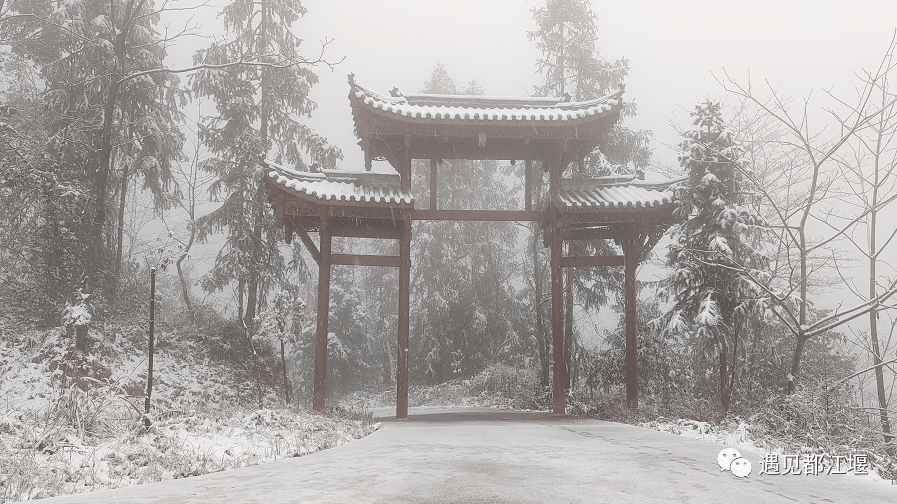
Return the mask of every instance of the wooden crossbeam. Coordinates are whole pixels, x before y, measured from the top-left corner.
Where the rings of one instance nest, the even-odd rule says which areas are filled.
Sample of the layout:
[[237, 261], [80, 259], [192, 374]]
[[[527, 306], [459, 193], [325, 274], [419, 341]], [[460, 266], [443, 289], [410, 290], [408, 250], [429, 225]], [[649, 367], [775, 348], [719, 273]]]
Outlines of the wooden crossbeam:
[[607, 239], [623, 239], [625, 232], [617, 229], [599, 228], [593, 229], [570, 229], [567, 236], [563, 238], [566, 240], [584, 240]]
[[361, 254], [333, 254], [330, 261], [332, 265], [374, 266], [396, 267], [400, 267], [400, 260], [399, 256], [359, 255]]
[[624, 256], [585, 256], [583, 257], [564, 257], [560, 258], [560, 265], [562, 268], [567, 267], [607, 267], [624, 266]]
[[399, 239], [402, 231], [398, 228], [369, 228], [354, 226], [333, 226], [332, 236], [359, 238], [386, 239]]
[[537, 211], [513, 211], [491, 210], [434, 210], [416, 209], [411, 212], [412, 220], [442, 220], [465, 221], [526, 221], [535, 222], [547, 220], [549, 216], [547, 212]]

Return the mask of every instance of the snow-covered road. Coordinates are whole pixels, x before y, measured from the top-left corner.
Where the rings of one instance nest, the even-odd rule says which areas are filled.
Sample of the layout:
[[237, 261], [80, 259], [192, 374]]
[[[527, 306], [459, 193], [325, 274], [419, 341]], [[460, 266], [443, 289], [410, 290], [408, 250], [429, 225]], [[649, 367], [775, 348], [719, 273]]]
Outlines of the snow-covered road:
[[46, 503], [286, 503], [290, 502], [343, 503], [476, 503], [621, 502], [768, 503], [787, 502], [814, 503], [897, 502], [897, 487], [854, 474], [787, 475], [759, 474], [763, 455], [742, 450], [742, 455], [754, 464], [750, 478], [738, 478], [717, 466], [717, 456], [724, 445], [617, 423], [569, 418], [554, 418], [550, 414], [477, 409], [413, 410], [407, 422], [384, 418], [384, 428], [361, 440], [307, 456], [201, 476], [112, 490], [47, 499]]

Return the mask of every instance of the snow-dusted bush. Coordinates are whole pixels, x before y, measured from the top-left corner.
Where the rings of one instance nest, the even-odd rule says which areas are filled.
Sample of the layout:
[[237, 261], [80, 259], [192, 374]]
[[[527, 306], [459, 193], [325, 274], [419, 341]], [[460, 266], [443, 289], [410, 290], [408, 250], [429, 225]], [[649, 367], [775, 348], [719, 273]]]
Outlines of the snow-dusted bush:
[[783, 448], [786, 453], [806, 453], [826, 456], [862, 453], [868, 454], [872, 465], [883, 478], [897, 479], [897, 458], [887, 452], [883, 443], [877, 414], [868, 414], [858, 406], [854, 388], [846, 384], [833, 384], [829, 381], [819, 381], [790, 394], [774, 396], [751, 417], [752, 431], [757, 441], [771, 448]]
[[542, 409], [547, 407], [549, 403], [548, 392], [541, 387], [538, 369], [532, 367], [518, 368], [499, 363], [492, 363], [476, 376], [463, 382], [469, 384], [469, 394], [476, 396], [491, 396], [508, 400], [510, 407], [518, 409]]
[[[161, 326], [160, 339], [168, 342], [156, 352], [151, 427], [146, 429], [142, 421], [143, 399], [146, 383], [145, 331], [137, 324], [95, 326], [91, 331], [98, 342], [92, 356], [106, 375], [85, 371], [77, 382], [61, 387], [61, 374], [68, 347], [63, 329], [40, 332], [21, 330], [5, 321], [0, 325], [0, 405], [0, 459], [0, 502], [95, 490], [189, 476], [311, 453], [361, 437], [377, 428], [370, 415], [336, 411], [321, 416], [300, 408], [279, 406], [259, 411], [243, 405], [254, 402], [249, 374], [227, 362], [213, 361], [197, 341]], [[267, 404], [278, 405], [276, 397], [270, 395]]]

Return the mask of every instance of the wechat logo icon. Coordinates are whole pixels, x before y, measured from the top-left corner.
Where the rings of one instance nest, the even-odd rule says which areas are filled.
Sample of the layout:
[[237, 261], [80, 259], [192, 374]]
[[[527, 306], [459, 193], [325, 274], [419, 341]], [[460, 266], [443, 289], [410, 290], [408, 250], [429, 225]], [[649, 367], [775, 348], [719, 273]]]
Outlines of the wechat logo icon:
[[717, 463], [723, 471], [729, 470], [734, 476], [741, 478], [746, 478], [750, 475], [752, 468], [750, 461], [742, 457], [739, 451], [733, 448], [725, 448], [717, 455]]

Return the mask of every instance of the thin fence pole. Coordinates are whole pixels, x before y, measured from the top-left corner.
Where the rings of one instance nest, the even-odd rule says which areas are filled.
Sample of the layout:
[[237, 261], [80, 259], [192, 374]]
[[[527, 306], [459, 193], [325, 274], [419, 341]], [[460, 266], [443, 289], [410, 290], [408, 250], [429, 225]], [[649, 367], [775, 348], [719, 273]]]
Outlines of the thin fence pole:
[[151, 396], [153, 383], [153, 366], [154, 344], [154, 323], [155, 301], [155, 291], [156, 269], [154, 266], [151, 270], [150, 312], [149, 331], [148, 354], [147, 390], [145, 400], [145, 405], [144, 424], [147, 429], [151, 426], [150, 415]]

